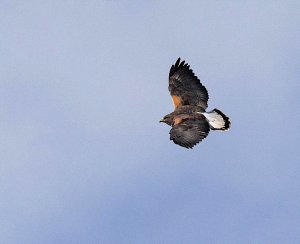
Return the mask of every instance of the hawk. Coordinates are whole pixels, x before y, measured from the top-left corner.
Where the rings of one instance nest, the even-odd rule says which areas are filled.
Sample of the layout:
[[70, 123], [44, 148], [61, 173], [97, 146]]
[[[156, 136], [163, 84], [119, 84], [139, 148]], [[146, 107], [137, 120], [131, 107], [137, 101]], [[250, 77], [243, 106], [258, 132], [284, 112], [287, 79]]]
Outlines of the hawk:
[[220, 130], [224, 131], [230, 128], [231, 123], [228, 117], [218, 109], [214, 109], [209, 112], [205, 112], [208, 106], [207, 104], [209, 97], [207, 90], [202, 84], [197, 76], [193, 72], [188, 63], [186, 63], [178, 58], [174, 66], [172, 64], [169, 74], [169, 84], [168, 88], [170, 92], [174, 105], [174, 112], [168, 114], [159, 121], [163, 122], [172, 127], [169, 133], [170, 134], [170, 138], [174, 143], [186, 148], [192, 148], [201, 141], [206, 138], [210, 130]]

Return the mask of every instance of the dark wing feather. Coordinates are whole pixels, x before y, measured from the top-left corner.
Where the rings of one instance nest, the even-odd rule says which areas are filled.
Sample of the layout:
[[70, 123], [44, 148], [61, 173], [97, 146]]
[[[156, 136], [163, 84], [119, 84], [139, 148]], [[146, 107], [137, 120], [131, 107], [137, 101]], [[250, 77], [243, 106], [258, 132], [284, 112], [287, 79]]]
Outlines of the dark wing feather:
[[202, 107], [205, 110], [207, 107], [207, 102], [209, 97], [206, 89], [201, 83], [197, 76], [193, 72], [189, 65], [184, 61], [180, 61], [180, 57], [172, 67], [171, 67], [169, 75], [169, 90], [171, 94], [174, 104], [175, 108], [182, 105], [193, 105]]
[[171, 130], [170, 131], [170, 140], [174, 140], [174, 143], [187, 148], [191, 148], [204, 139], [208, 135], [210, 128], [208, 123], [205, 119], [197, 120], [192, 119], [188, 119], [181, 123], [173, 126]]

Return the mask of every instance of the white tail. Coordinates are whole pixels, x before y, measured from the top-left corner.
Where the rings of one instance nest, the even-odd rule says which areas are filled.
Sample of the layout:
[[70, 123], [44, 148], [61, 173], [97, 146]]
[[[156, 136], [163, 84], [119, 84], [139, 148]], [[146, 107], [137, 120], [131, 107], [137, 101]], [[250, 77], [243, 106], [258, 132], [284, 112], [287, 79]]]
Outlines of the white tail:
[[230, 127], [231, 123], [229, 119], [224, 113], [217, 109], [214, 109], [213, 111], [207, 112], [202, 113], [206, 118], [208, 121], [211, 128], [211, 129], [216, 130], [228, 130]]

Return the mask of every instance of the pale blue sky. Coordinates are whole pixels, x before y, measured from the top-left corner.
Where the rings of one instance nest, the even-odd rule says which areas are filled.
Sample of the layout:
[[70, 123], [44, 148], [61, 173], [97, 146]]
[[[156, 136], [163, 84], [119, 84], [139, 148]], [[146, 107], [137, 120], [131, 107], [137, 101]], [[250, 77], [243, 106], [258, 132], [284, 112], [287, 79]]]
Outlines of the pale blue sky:
[[[2, 1], [0, 3], [0, 182], [0, 243], [132, 243], [171, 243], [300, 243], [300, 191], [299, 112], [300, 16], [300, 3], [296, 1], [70, 1]], [[169, 126], [157, 123], [162, 116], [172, 111], [173, 107], [167, 88], [167, 79], [170, 66], [179, 56], [187, 61], [210, 92], [209, 109], [219, 108], [231, 117], [232, 129], [227, 133], [212, 132], [209, 137], [191, 151], [169, 142]]]

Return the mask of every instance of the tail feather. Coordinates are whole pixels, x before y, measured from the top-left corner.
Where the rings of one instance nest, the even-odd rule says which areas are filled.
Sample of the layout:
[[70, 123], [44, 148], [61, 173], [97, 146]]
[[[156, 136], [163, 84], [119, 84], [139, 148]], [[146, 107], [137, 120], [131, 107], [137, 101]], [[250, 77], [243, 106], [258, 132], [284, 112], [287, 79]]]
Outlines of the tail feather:
[[217, 109], [211, 110], [213, 111], [203, 113], [203, 114], [206, 118], [207, 119], [212, 130], [227, 130], [230, 128], [231, 124], [229, 117], [227, 117], [224, 113]]

